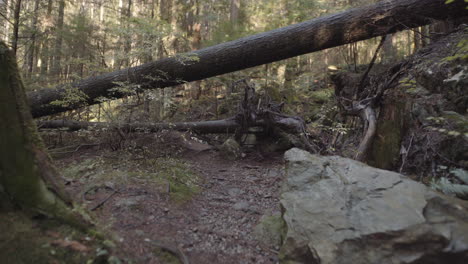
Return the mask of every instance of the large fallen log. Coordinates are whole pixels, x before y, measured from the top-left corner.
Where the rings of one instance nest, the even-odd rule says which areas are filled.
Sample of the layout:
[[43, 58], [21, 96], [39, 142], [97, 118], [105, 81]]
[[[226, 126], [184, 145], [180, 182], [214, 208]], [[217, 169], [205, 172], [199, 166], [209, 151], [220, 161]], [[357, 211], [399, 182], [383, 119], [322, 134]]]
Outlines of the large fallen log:
[[45, 89], [29, 93], [28, 97], [33, 116], [38, 117], [62, 112], [80, 107], [83, 104], [68, 105], [50, 104], [51, 102], [63, 100], [64, 96], [69, 94], [70, 88], [76, 88], [86, 95], [86, 104], [93, 104], [99, 103], [98, 97], [108, 97], [119, 98], [126, 95], [110, 89], [117, 87], [118, 83], [127, 82], [138, 84], [140, 89], [149, 89], [166, 87], [219, 75], [300, 55], [395, 32], [428, 24], [434, 19], [438, 20], [466, 16], [467, 12], [465, 8], [466, 2], [459, 0], [447, 5], [444, 0], [396, 0], [394, 1], [382, 1], [376, 4], [350, 10], [263, 33], [220, 44], [186, 54], [178, 55], [142, 65], [86, 79], [76, 83], [60, 86], [55, 89]]
[[71, 131], [94, 129], [115, 129], [117, 128], [127, 132], [158, 132], [164, 130], [171, 130], [184, 131], [191, 130], [202, 134], [219, 133], [234, 133], [240, 126], [235, 119], [225, 119], [223, 120], [193, 122], [185, 122], [163, 123], [124, 123], [90, 122], [67, 120], [60, 120], [38, 121], [37, 125], [39, 129], [58, 129], [65, 128]]

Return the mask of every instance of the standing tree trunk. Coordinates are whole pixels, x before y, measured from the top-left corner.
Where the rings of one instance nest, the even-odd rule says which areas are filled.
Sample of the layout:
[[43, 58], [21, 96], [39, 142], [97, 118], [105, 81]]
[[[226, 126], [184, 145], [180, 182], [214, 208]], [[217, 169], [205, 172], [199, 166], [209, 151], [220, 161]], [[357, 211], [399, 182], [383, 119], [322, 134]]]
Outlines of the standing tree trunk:
[[[46, 78], [49, 68], [49, 62], [51, 61], [49, 49], [49, 45], [50, 39], [48, 36], [50, 34], [50, 30], [51, 30], [49, 25], [46, 25], [46, 27], [44, 31], [44, 37], [42, 38], [42, 42], [41, 57], [40, 55], [41, 61], [41, 69], [40, 71], [43, 78]], [[48, 0], [47, 9], [46, 19], [48, 22], [51, 18], [52, 10], [52, 4], [53, 4], [52, 0]]]
[[36, 46], [37, 25], [38, 20], [38, 16], [39, 4], [40, 0], [35, 0], [34, 11], [33, 13], [32, 24], [31, 44], [29, 49], [28, 60], [28, 73], [31, 78], [34, 68], [35, 60], [36, 52], [35, 54]]
[[14, 12], [13, 29], [12, 47], [13, 49], [14, 54], [16, 55], [18, 46], [19, 30], [20, 18], [21, 4], [21, 0], [16, 0]]
[[4, 40], [7, 44], [9, 41], [10, 21], [10, 11], [9, 4], [10, 4], [9, 0], [4, 0], [3, 3], [4, 8], [5, 12], [4, 30]]
[[27, 103], [24, 87], [19, 75], [17, 66], [13, 52], [8, 50], [7, 46], [0, 41], [0, 124], [0, 180], [0, 208], [13, 204], [30, 213], [41, 214], [60, 219], [75, 226], [85, 228], [87, 222], [82, 219], [71, 210], [71, 200], [65, 192], [58, 173], [46, 152], [42, 141], [38, 133]]
[[62, 51], [63, 34], [64, 16], [65, 4], [65, 0], [60, 0], [59, 5], [58, 16], [56, 24], [56, 40], [54, 50], [54, 58], [53, 62], [52, 73], [57, 79], [57, 82], [60, 78], [61, 69]]

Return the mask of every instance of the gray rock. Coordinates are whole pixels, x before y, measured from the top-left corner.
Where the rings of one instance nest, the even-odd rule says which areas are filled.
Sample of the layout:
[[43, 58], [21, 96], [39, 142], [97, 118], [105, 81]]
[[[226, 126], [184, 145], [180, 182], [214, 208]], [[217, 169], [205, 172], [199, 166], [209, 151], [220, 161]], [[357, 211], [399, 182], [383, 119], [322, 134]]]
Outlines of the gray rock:
[[235, 139], [231, 138], [228, 138], [220, 147], [221, 155], [225, 158], [229, 160], [235, 160], [241, 157], [241, 148], [239, 144]]
[[132, 197], [122, 198], [115, 203], [115, 206], [119, 208], [122, 208], [133, 209], [139, 206], [144, 198], [144, 196], [136, 196]]
[[280, 214], [273, 215], [265, 215], [260, 218], [258, 225], [254, 229], [254, 235], [257, 240], [262, 244], [270, 248], [276, 249], [280, 247], [286, 231], [284, 224], [285, 224], [282, 219]]
[[468, 202], [438, 194], [423, 185], [413, 181], [400, 174], [370, 167], [357, 161], [339, 157], [322, 157], [297, 149], [291, 149], [284, 155], [287, 161], [286, 180], [282, 188], [281, 203], [283, 210], [283, 218], [287, 226], [287, 231], [280, 253], [281, 263], [448, 263], [465, 263], [468, 258]]
[[244, 191], [238, 188], [231, 188], [229, 189], [228, 190], [228, 195], [232, 197], [234, 197], [242, 195], [244, 192]]
[[245, 201], [242, 201], [238, 202], [233, 205], [233, 209], [237, 210], [248, 211], [250, 206], [251, 205], [247, 202]]

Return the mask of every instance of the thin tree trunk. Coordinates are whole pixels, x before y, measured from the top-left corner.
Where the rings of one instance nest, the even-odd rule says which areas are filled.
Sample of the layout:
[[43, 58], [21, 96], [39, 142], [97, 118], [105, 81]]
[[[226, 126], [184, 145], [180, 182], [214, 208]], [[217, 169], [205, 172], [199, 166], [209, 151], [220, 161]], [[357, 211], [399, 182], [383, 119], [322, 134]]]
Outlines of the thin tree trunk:
[[5, 9], [5, 13], [4, 30], [4, 39], [5, 43], [8, 43], [9, 41], [10, 22], [10, 4], [9, 0], [4, 0], [3, 3]]
[[20, 16], [21, 6], [21, 0], [16, 0], [14, 12], [13, 29], [12, 48], [15, 55], [17, 54], [18, 45], [19, 31]]
[[[50, 41], [48, 36], [46, 36], [50, 34], [50, 27], [46, 27], [44, 32], [45, 38], [44, 36], [42, 43], [41, 56], [41, 68], [40, 72], [43, 77], [47, 77], [47, 73], [49, 69], [49, 61], [51, 61], [51, 57], [49, 53], [49, 49]], [[51, 19], [52, 8], [52, 4], [53, 4], [52, 0], [48, 0], [47, 11], [46, 18], [47, 20]]]
[[52, 73], [59, 81], [61, 70], [62, 50], [63, 34], [64, 16], [65, 4], [65, 0], [60, 0], [59, 3], [58, 16], [56, 24], [56, 40], [54, 50], [54, 57], [53, 64]]
[[30, 48], [28, 59], [28, 72], [30, 77], [31, 77], [34, 69], [34, 65], [36, 61], [35, 58], [36, 42], [37, 28], [38, 16], [39, 4], [40, 0], [35, 0], [34, 10], [33, 14], [32, 27], [31, 43]]
[[[127, 69], [106, 74], [98, 77], [86, 79], [71, 85], [88, 96], [87, 103], [92, 104], [99, 103], [95, 99], [102, 96], [112, 96], [116, 99], [127, 95], [108, 91], [117, 85], [116, 82], [129, 81], [141, 85], [142, 89], [148, 89], [161, 88], [181, 84], [268, 63], [316, 51], [388, 34], [402, 30], [428, 24], [434, 19], [444, 19], [448, 17], [462, 17], [466, 14], [464, 1], [457, 1], [447, 5], [444, 0], [399, 0], [397, 1], [383, 1], [376, 4], [360, 8], [353, 9], [333, 15], [322, 17], [301, 23], [206, 48], [187, 54], [183, 54]], [[33, 116], [37, 117], [65, 111], [78, 107], [53, 105], [49, 103], [61, 99], [66, 90], [61, 86], [56, 89], [41, 90], [29, 94]]]

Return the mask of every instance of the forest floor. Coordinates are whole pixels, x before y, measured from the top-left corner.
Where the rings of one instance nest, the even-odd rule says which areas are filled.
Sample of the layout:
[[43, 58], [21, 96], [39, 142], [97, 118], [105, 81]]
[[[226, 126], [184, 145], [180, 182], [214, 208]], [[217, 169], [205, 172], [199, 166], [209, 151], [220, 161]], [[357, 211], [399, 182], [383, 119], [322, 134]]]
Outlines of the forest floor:
[[[262, 215], [278, 215], [280, 210], [279, 205], [279, 188], [283, 174], [283, 163], [282, 154], [271, 154], [267, 157], [256, 152], [246, 153], [244, 159], [231, 161], [222, 155], [219, 151], [211, 149], [200, 151], [184, 149], [175, 156], [169, 158], [154, 156], [151, 152], [141, 153], [124, 150], [115, 151], [90, 148], [77, 151], [56, 161], [67, 180], [67, 188], [74, 196], [76, 201], [84, 203], [88, 209], [92, 211], [102, 226], [116, 235], [118, 242], [116, 255], [125, 263], [177, 263], [168, 252], [172, 251], [181, 252], [193, 263], [277, 263], [277, 248], [270, 248], [257, 240], [254, 231]], [[157, 147], [148, 145], [157, 152]]]

